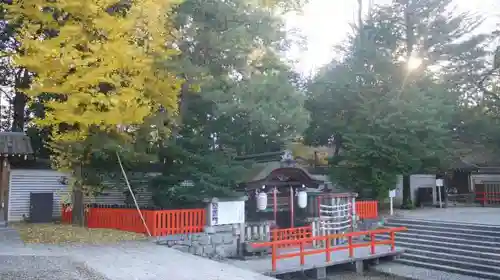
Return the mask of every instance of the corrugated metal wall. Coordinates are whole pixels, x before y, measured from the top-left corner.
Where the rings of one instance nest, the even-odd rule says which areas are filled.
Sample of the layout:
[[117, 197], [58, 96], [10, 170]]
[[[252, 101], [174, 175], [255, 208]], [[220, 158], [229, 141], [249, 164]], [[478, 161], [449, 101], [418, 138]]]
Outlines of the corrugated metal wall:
[[[110, 189], [104, 190], [102, 194], [94, 197], [86, 197], [84, 201], [86, 203], [109, 204], [116, 204], [121, 205], [125, 203], [126, 196], [124, 192], [129, 190], [125, 187], [123, 188], [117, 187], [113, 184], [109, 183]], [[134, 187], [137, 192], [135, 195], [137, 201], [140, 206], [146, 206], [151, 205], [152, 200], [152, 196], [150, 192], [146, 190], [142, 189], [138, 190]]]
[[[122, 175], [120, 174], [110, 174], [106, 177], [102, 178], [103, 184], [107, 187], [100, 195], [93, 197], [89, 197], [85, 199], [85, 203], [112, 204], [116, 204], [120, 205], [125, 203], [126, 197], [125, 193], [129, 191], [128, 190], [126, 183]], [[148, 176], [154, 176], [156, 173], [148, 173], [150, 174], [129, 172], [127, 175], [130, 184], [136, 193], [135, 194], [137, 201], [140, 206], [147, 206], [152, 205], [152, 195], [148, 188], [149, 180]]]
[[9, 190], [8, 221], [23, 221], [23, 215], [29, 218], [30, 200], [30, 192], [50, 192], [54, 193], [53, 215], [56, 217], [60, 216], [61, 202], [61, 198], [68, 195], [67, 194], [68, 187], [59, 182], [60, 178], [65, 175], [65, 174], [52, 170], [37, 170], [15, 169], [10, 169]]
[[[60, 183], [60, 178], [66, 176], [64, 173], [52, 170], [14, 169], [10, 170], [9, 191], [9, 200], [8, 217], [9, 221], [21, 221], [23, 218], [23, 213], [27, 217], [29, 216], [30, 200], [30, 192], [53, 192], [54, 196], [53, 217], [60, 217], [61, 213], [61, 203], [70, 203], [70, 196], [68, 190], [68, 186]], [[115, 204], [121, 205], [125, 203], [126, 196], [124, 192], [127, 188], [123, 179], [117, 179], [103, 183], [109, 188], [104, 190], [102, 194], [95, 197], [86, 197], [84, 203]], [[151, 205], [152, 199], [152, 195], [147, 189], [147, 178], [131, 178], [130, 183], [135, 190], [137, 190], [136, 197], [138, 204], [142, 206]]]

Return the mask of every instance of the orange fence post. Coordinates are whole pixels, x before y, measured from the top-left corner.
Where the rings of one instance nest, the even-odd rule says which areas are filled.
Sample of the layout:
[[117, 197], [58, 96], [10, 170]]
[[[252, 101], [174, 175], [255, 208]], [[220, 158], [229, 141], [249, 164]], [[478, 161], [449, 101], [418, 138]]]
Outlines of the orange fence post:
[[393, 231], [390, 232], [391, 247], [391, 251], [395, 251], [395, 232]]
[[272, 270], [275, 271], [276, 271], [277, 265], [277, 255], [276, 257], [277, 252], [277, 248], [276, 244], [272, 244], [272, 249], [271, 247], [272, 253]]
[[348, 236], [348, 240], [349, 252], [349, 257], [351, 257], [352, 258], [354, 254], [354, 250], [352, 240], [353, 242], [353, 240], [352, 236]]
[[370, 233], [370, 250], [371, 254], [375, 254], [375, 235], [374, 233]]
[[305, 263], [304, 246], [304, 242], [302, 240], [300, 243], [300, 264], [303, 266]]
[[326, 262], [330, 262], [331, 260], [331, 254], [330, 249], [331, 241], [329, 236], [327, 236], [325, 242], [326, 242], [325, 246], [326, 258]]
[[70, 206], [69, 205], [65, 205], [63, 204], [61, 208], [61, 222], [67, 224], [71, 224], [72, 222], [72, 210]]

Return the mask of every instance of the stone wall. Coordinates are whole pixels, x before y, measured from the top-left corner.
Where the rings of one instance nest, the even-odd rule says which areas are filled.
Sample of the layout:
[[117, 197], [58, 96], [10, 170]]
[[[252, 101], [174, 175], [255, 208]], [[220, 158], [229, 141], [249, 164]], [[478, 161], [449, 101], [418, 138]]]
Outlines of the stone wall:
[[209, 258], [221, 260], [226, 258], [238, 256], [238, 252], [239, 248], [238, 244], [239, 240], [239, 225], [234, 226], [230, 225], [228, 226], [223, 226], [207, 227], [204, 233], [186, 234], [174, 235], [161, 237], [158, 241], [159, 244], [164, 245], [186, 252], [196, 255]]

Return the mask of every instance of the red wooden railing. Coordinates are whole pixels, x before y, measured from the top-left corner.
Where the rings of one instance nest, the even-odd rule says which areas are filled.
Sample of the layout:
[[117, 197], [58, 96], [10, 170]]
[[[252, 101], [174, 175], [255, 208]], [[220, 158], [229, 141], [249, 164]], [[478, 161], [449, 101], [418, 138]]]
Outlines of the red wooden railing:
[[162, 236], [176, 234], [195, 233], [203, 231], [206, 224], [206, 211], [203, 209], [193, 209], [171, 210], [150, 211], [150, 214], [154, 221], [154, 229], [151, 235], [158, 236]]
[[483, 205], [492, 204], [500, 204], [500, 192], [475, 192], [475, 200], [481, 204]]
[[356, 212], [358, 216], [362, 219], [374, 219], [378, 218], [378, 201], [356, 201]]
[[[312, 226], [310, 225], [308, 226], [291, 228], [279, 229], [275, 229], [271, 231], [271, 233], [272, 241], [293, 240], [297, 240], [305, 238], [309, 238], [313, 236], [312, 233]], [[281, 247], [287, 247], [285, 246], [292, 247], [296, 246], [299, 244], [290, 244], [286, 245], [279, 246]]]
[[[105, 208], [88, 208], [87, 227], [90, 228], [101, 228], [114, 229], [133, 232], [140, 233], [148, 233], [139, 214], [136, 209]], [[142, 210], [147, 225], [150, 231], [153, 231], [154, 226], [147, 210]]]
[[[143, 216], [147, 226], [150, 231], [152, 236], [161, 236], [179, 234], [203, 232], [206, 222], [205, 209], [182, 209], [180, 210], [140, 210]], [[88, 228], [107, 228], [146, 234], [147, 230], [137, 210], [135, 209], [111, 208], [87, 208], [86, 223]], [[72, 219], [72, 210], [67, 206], [63, 206], [61, 218], [63, 223], [71, 223]]]
[[[271, 247], [272, 255], [271, 261], [272, 263], [272, 271], [276, 271], [277, 267], [277, 260], [299, 257], [301, 266], [305, 265], [305, 256], [325, 253], [325, 262], [331, 262], [331, 253], [335, 251], [348, 250], [349, 258], [354, 258], [355, 248], [370, 247], [370, 252], [372, 255], [376, 253], [376, 245], [390, 245], [393, 252], [395, 249], [395, 233], [401, 231], [405, 231], [408, 229], [404, 227], [394, 228], [380, 229], [368, 231], [339, 234], [324, 236], [311, 237], [294, 240], [283, 240], [277, 241], [252, 243], [252, 247], [258, 248], [265, 247]], [[279, 254], [279, 247], [288, 247], [291, 245], [298, 245], [300, 249], [299, 252], [294, 252], [282, 254]], [[320, 241], [326, 244], [325, 248], [305, 250], [305, 245], [314, 241]], [[340, 238], [347, 238], [349, 244], [342, 246], [331, 246], [331, 240]], [[353, 237], [365, 236], [370, 235], [370, 241], [367, 242], [353, 243]], [[375, 236], [381, 234], [389, 234], [390, 238], [386, 240], [377, 240]]]
[[72, 224], [72, 211], [70, 206], [64, 205], [63, 204], [61, 211], [61, 219], [62, 223]]

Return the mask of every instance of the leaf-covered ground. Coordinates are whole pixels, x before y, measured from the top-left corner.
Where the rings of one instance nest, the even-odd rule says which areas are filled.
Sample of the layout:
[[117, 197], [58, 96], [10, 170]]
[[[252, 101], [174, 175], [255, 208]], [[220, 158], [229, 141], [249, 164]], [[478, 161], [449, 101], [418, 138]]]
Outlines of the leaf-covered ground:
[[26, 243], [62, 244], [69, 243], [100, 244], [105, 244], [116, 243], [121, 241], [140, 240], [144, 240], [146, 239], [145, 235], [130, 232], [107, 229], [91, 229], [73, 226], [71, 225], [50, 223], [50, 224], [15, 223], [10, 225], [18, 231], [22, 240]]

